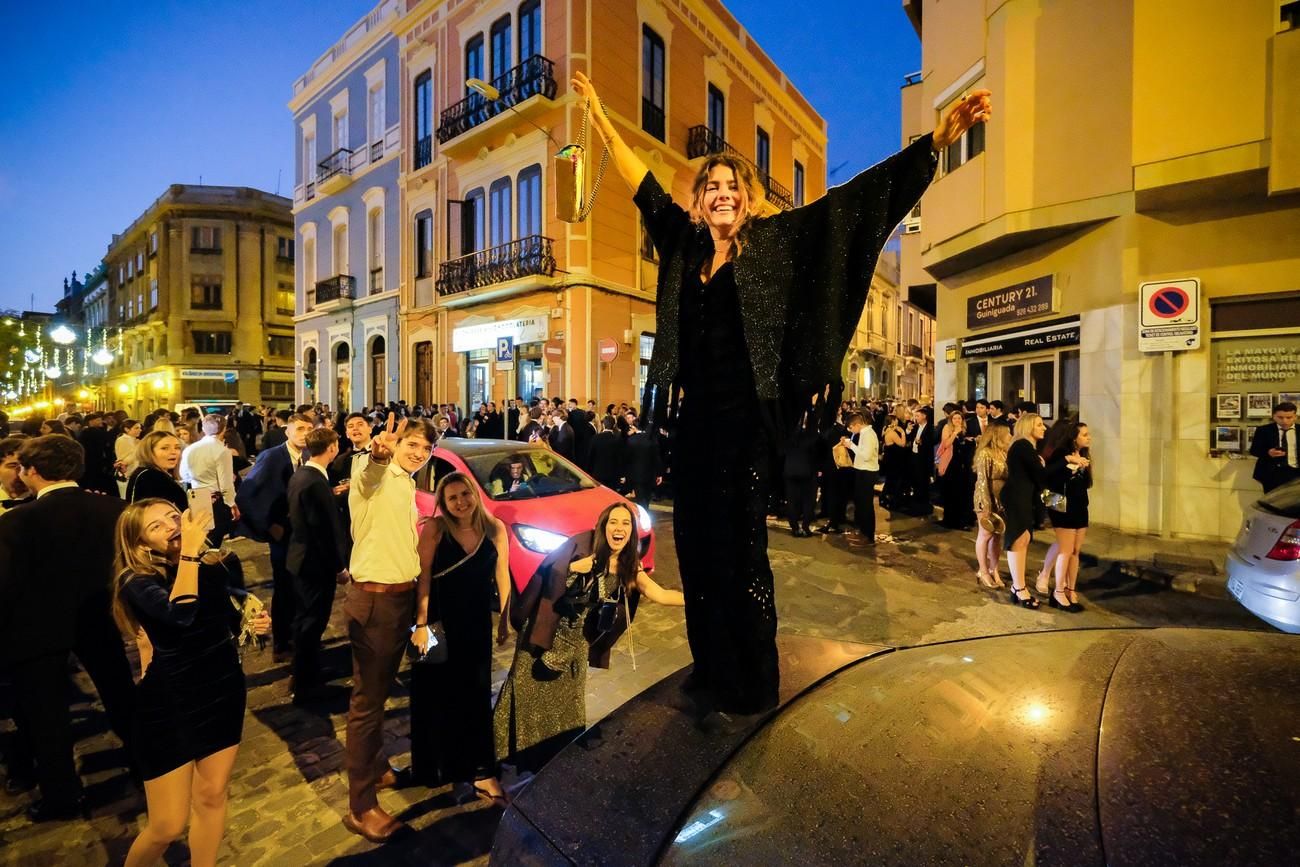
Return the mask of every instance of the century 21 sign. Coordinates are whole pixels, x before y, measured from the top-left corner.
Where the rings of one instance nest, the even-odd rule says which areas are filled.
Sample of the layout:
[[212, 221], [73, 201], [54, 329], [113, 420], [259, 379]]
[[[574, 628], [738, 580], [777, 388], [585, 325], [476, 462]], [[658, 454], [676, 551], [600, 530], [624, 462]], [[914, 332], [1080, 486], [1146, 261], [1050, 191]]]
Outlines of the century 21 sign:
[[968, 299], [967, 328], [976, 329], [1018, 321], [1055, 312], [1054, 275], [1047, 275], [1000, 289], [973, 296]]

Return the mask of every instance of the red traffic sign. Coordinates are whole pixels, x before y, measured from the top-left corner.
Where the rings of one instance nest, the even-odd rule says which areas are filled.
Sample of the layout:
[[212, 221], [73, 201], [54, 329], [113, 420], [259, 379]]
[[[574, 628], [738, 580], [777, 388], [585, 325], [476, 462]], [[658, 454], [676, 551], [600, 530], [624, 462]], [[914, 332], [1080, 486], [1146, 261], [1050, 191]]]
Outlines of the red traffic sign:
[[1182, 316], [1190, 305], [1191, 300], [1187, 291], [1180, 286], [1168, 285], [1160, 288], [1151, 294], [1148, 300], [1148, 307], [1151, 313], [1158, 319], [1175, 319]]
[[597, 342], [598, 356], [600, 361], [606, 363], [611, 363], [617, 359], [619, 351], [617, 342], [609, 338], [600, 338]]

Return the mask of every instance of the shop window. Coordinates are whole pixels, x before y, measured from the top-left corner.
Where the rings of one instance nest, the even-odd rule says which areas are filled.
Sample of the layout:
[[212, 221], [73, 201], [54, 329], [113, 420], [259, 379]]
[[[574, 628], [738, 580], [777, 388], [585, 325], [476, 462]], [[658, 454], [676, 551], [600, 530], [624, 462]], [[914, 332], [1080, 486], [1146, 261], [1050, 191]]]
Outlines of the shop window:
[[1272, 408], [1276, 403], [1300, 401], [1300, 292], [1212, 301], [1210, 319], [1212, 327], [1213, 393], [1209, 395], [1211, 420], [1208, 440], [1212, 455], [1224, 457], [1246, 457], [1255, 429], [1271, 420]]

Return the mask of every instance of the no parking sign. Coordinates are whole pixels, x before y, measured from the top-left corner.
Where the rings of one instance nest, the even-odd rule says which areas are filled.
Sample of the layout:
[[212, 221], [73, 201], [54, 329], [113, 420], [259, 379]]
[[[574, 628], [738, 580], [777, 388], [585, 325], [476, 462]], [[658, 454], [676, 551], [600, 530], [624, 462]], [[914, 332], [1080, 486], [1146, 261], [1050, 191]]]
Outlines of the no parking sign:
[[1176, 280], [1143, 282], [1139, 287], [1139, 324], [1138, 347], [1141, 352], [1156, 352], [1186, 350], [1199, 348], [1201, 328], [1199, 280], [1194, 278]]

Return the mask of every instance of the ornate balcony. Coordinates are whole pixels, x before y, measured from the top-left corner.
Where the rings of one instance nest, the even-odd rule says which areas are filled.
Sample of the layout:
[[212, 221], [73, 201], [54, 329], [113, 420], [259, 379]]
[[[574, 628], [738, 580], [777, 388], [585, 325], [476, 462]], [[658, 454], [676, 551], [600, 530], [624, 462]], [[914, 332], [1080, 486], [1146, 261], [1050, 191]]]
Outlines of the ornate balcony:
[[919, 345], [900, 342], [898, 345], [898, 351], [899, 355], [908, 358], [923, 359], [923, 350]]
[[644, 97], [642, 97], [642, 130], [661, 141], [666, 141], [665, 134], [665, 110]]
[[512, 242], [447, 261], [441, 264], [436, 285], [438, 296], [444, 297], [533, 275], [552, 276], [556, 268], [551, 239], [540, 235], [531, 235]]
[[416, 140], [414, 159], [414, 169], [418, 170], [428, 165], [432, 162], [432, 136], [423, 136]]
[[541, 55], [534, 55], [492, 81], [491, 85], [500, 93], [498, 99], [490, 100], [477, 93], [472, 94], [442, 112], [437, 133], [438, 143], [443, 144], [482, 124], [513, 107], [519, 106], [535, 96], [542, 96], [549, 100], [554, 99], [557, 91], [553, 61]]
[[352, 161], [352, 150], [345, 148], [340, 148], [331, 154], [318, 164], [317, 181], [318, 192], [322, 195], [331, 195], [341, 190], [351, 183]]
[[320, 309], [328, 304], [333, 304], [338, 307], [348, 307], [356, 297], [356, 278], [351, 275], [340, 274], [317, 282], [315, 286], [315, 309]]
[[774, 180], [769, 173], [762, 170], [750, 159], [704, 125], [697, 125], [688, 130], [687, 156], [692, 159], [721, 153], [741, 159], [751, 166], [764, 189], [767, 200], [782, 210], [789, 210], [793, 208], [793, 195], [790, 190]]

